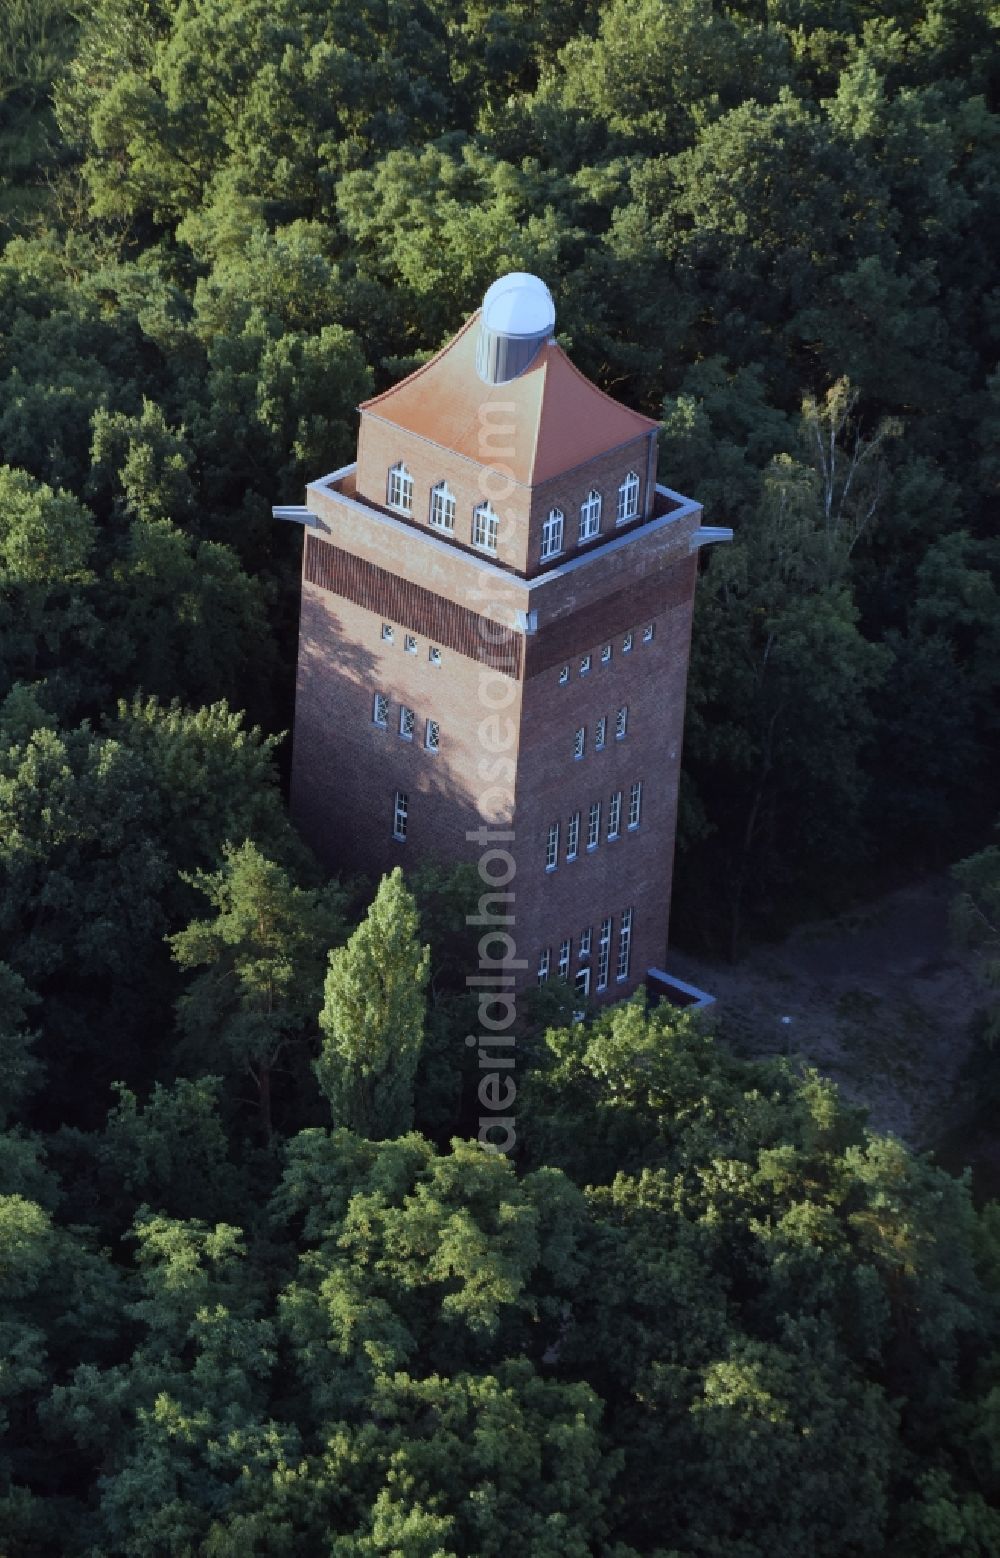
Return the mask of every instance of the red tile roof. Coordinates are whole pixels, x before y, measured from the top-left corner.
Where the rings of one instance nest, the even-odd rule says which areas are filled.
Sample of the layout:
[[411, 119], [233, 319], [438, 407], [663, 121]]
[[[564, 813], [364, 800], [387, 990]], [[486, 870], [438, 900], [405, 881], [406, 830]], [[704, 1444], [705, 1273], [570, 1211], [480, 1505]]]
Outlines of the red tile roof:
[[529, 368], [513, 380], [497, 386], [484, 383], [476, 373], [478, 311], [439, 353], [401, 382], [362, 404], [361, 409], [484, 465], [509, 470], [517, 482], [534, 486], [657, 428], [659, 424], [608, 396], [582, 374], [553, 340], [543, 345]]

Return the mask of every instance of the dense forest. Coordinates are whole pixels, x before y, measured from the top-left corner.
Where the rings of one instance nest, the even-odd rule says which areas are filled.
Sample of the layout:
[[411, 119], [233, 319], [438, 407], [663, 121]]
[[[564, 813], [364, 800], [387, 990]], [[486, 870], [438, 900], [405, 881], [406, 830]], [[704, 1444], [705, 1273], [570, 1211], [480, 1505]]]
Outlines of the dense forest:
[[[662, 421], [660, 474], [737, 535], [707, 560], [698, 586], [673, 933], [718, 955], [929, 868], [957, 867], [956, 931], [983, 948], [986, 979], [1000, 986], [1000, 849], [991, 843], [1000, 755], [1000, 52], [1000, 13], [986, 0], [517, 0], [493, 6], [430, 0], [2, 0], [0, 24], [0, 1547], [3, 1558], [278, 1554], [402, 1558], [996, 1558], [1000, 1551], [1000, 1209], [845, 1106], [827, 1080], [788, 1061], [742, 1060], [695, 1018], [634, 1000], [580, 1023], [557, 980], [525, 1002], [519, 1030], [518, 1152], [497, 1157], [475, 1143], [477, 1056], [467, 1048], [474, 873], [430, 868], [376, 883], [326, 877], [295, 833], [284, 802], [301, 535], [269, 512], [353, 454], [357, 402], [426, 359], [509, 268], [541, 274], [557, 298], [560, 339], [599, 385]], [[983, 1050], [1000, 1036], [996, 1007], [981, 1021]]]

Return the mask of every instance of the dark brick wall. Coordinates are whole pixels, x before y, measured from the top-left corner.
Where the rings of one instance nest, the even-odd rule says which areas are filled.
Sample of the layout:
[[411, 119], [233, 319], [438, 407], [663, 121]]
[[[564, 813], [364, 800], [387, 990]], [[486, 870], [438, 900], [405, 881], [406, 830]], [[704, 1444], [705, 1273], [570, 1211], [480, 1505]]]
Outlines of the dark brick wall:
[[[575, 973], [580, 930], [592, 926], [595, 970], [599, 923], [609, 913], [616, 923], [608, 999], [617, 999], [640, 984], [650, 964], [662, 965], [666, 943], [691, 615], [697, 563], [688, 546], [699, 516], [693, 512], [527, 589], [527, 585], [421, 533], [393, 525], [331, 491], [312, 487], [308, 498], [319, 519], [319, 532], [308, 535], [304, 557], [292, 778], [292, 809], [306, 837], [331, 869], [378, 873], [425, 858], [476, 860], [480, 850], [464, 836], [483, 821], [514, 825], [516, 940], [529, 965], [521, 980], [533, 984], [539, 950], [548, 945], [555, 965], [560, 940], [573, 938]], [[618, 986], [613, 973], [621, 911], [633, 908], [633, 954], [629, 981]], [[505, 676], [482, 661], [484, 614], [489, 635], [515, 647]], [[398, 788], [410, 796], [409, 835], [404, 845], [391, 838], [393, 795]], [[636, 833], [627, 831], [628, 791], [635, 778], [644, 786], [642, 824]], [[601, 843], [591, 855], [585, 850], [587, 809], [598, 798], [602, 806]], [[581, 812], [581, 848], [576, 862], [565, 862], [566, 822], [576, 809]], [[548, 825], [560, 822], [560, 860], [555, 873], [545, 873], [544, 856]], [[623, 791], [622, 831], [617, 841], [606, 840], [609, 797]], [[513, 628], [515, 614], [530, 607], [538, 610], [539, 632], [524, 639]], [[400, 705], [414, 709], [417, 723], [412, 743], [397, 734]], [[440, 723], [441, 751], [431, 755], [422, 745], [427, 717]], [[387, 730], [371, 723], [375, 690], [390, 699]], [[628, 737], [616, 743], [613, 719], [622, 703], [629, 706]], [[609, 738], [603, 752], [594, 751], [594, 727], [601, 714], [608, 717]], [[573, 731], [587, 725], [587, 756], [573, 760]], [[578, 659], [587, 650], [594, 656], [591, 673], [581, 678]], [[406, 630], [419, 638], [415, 656], [402, 649]], [[392, 646], [380, 638], [383, 620], [397, 629]], [[427, 659], [432, 642], [443, 650], [441, 668]], [[612, 642], [611, 664], [601, 665], [601, 645]], [[562, 663], [572, 667], [568, 685], [557, 682]], [[632, 653], [622, 653], [622, 636], [632, 629]], [[653, 643], [642, 644], [642, 629], [654, 623]]]
[[489, 665], [496, 665], [520, 676], [523, 653], [523, 635], [381, 567], [311, 535], [306, 538], [304, 579], [375, 613], [380, 619], [400, 625], [438, 646], [444, 646]]

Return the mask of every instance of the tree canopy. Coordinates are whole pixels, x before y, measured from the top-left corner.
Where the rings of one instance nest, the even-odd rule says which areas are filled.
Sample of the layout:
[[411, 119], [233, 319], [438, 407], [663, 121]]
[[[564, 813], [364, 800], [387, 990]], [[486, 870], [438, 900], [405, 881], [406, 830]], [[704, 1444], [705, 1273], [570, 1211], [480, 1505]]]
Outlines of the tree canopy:
[[1000, 864], [993, 835], [1000, 742], [1000, 287], [999, 13], [981, 0], [746, 5], [745, 0], [404, 0], [6, 1], [0, 22], [0, 1550], [10, 1558], [487, 1557], [511, 1551], [546, 1558], [994, 1558], [1000, 1550], [1000, 1213], [928, 1156], [873, 1130], [824, 1077], [788, 1062], [743, 1060], [701, 1018], [633, 1001], [575, 1021], [570, 991], [550, 983], [518, 1027], [518, 1156], [491, 1154], [477, 1144], [470, 907], [482, 884], [439, 865], [377, 883], [326, 876], [293, 830], [282, 795], [292, 714], [300, 540], [269, 511], [354, 455], [356, 405], [437, 351], [504, 269], [537, 271], [556, 295], [559, 339], [600, 387], [660, 421], [659, 475], [736, 536], [702, 560], [692, 647], [673, 934], [724, 956], [807, 915], [956, 859], [956, 930], [982, 957], [985, 1046], [995, 1042]]

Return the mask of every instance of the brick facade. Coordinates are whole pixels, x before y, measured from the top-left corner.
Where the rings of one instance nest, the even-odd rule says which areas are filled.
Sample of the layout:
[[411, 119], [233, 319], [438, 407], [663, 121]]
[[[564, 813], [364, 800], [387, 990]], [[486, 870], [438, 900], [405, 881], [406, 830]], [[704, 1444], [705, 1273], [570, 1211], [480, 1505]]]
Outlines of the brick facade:
[[[569, 977], [591, 969], [590, 996], [615, 1000], [637, 987], [665, 955], [700, 507], [655, 484], [655, 428], [585, 383], [551, 341], [538, 361], [553, 378], [520, 384], [520, 408], [540, 406], [537, 440], [530, 426], [518, 428], [519, 481], [505, 471], [504, 397], [496, 391], [487, 406], [468, 370], [467, 326], [460, 360], [440, 353], [436, 366], [404, 382], [405, 413], [394, 423], [392, 391], [363, 407], [357, 465], [310, 484], [304, 552], [292, 771], [292, 809], [307, 839], [331, 869], [378, 875], [399, 862], [479, 860], [482, 847], [467, 837], [484, 823], [512, 832], [514, 927], [522, 983], [533, 983], [545, 949], [555, 976], [562, 942], [572, 942]], [[490, 557], [472, 546], [472, 511], [486, 496], [502, 520], [496, 552]], [[455, 528], [450, 534], [429, 524], [431, 488], [444, 480], [456, 499]], [[402, 460], [414, 485], [410, 514], [395, 513], [388, 504], [389, 469]], [[602, 495], [601, 531], [585, 544], [578, 543], [579, 509], [592, 488]], [[541, 560], [542, 526], [553, 507], [565, 514], [563, 550]], [[631, 470], [639, 480], [638, 514], [617, 525], [617, 490]], [[592, 417], [560, 429], [558, 404], [542, 402], [547, 382]], [[432, 438], [434, 393], [450, 419], [454, 450]], [[633, 917], [628, 976], [616, 978], [625, 911]], [[598, 987], [601, 924], [612, 921], [606, 984]], [[406, 841], [393, 837], [397, 793], [406, 797]], [[587, 847], [591, 807], [601, 807], [596, 846]], [[634, 785], [641, 785], [641, 819], [628, 826]], [[559, 829], [555, 869], [546, 868], [550, 829]], [[478, 419], [487, 432], [483, 458], [473, 459]], [[559, 464], [559, 451], [586, 448], [592, 455]], [[568, 858], [571, 819], [580, 818], [575, 858]], [[608, 837], [616, 797], [621, 797], [618, 825]], [[583, 756], [575, 756], [576, 731], [585, 730]], [[625, 733], [618, 740], [615, 723], [625, 709]], [[590, 956], [581, 957], [581, 937], [590, 934]], [[431, 720], [437, 751], [427, 745]]]
[[[638, 524], [650, 514], [654, 500], [655, 457], [651, 457], [652, 440], [647, 434], [536, 487], [525, 487], [503, 473], [502, 452], [498, 454], [498, 469], [494, 472], [369, 413], [362, 412], [355, 489], [358, 497], [388, 513], [388, 477], [391, 467], [404, 462], [413, 482], [412, 514], [404, 516], [419, 530], [441, 535], [430, 523], [431, 490], [445, 482], [456, 499], [455, 531], [450, 538], [456, 546], [472, 552], [473, 511], [486, 498], [501, 517], [496, 563], [531, 579], [563, 560], [599, 546], [622, 528], [616, 522], [618, 488], [632, 471], [640, 481]], [[542, 526], [555, 507], [564, 514], [564, 546], [559, 558], [542, 563], [541, 554]], [[591, 541], [579, 542], [580, 507], [592, 489], [602, 496], [601, 530]], [[488, 444], [503, 451], [502, 423], [495, 423]]]

